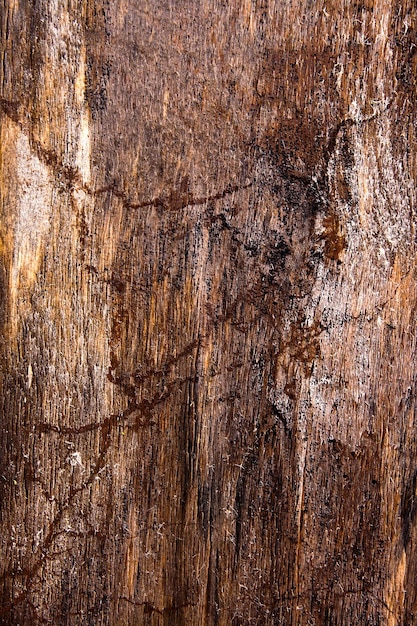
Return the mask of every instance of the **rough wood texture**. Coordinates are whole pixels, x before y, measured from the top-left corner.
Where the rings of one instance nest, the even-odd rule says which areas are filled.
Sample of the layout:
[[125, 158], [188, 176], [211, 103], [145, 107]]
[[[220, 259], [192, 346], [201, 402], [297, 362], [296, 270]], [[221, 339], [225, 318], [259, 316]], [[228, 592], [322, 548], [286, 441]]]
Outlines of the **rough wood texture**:
[[417, 623], [416, 312], [415, 232], [417, 11], [413, 0], [241, 0], [65, 0], [1, 0], [1, 118], [1, 414], [0, 623], [111, 626], [411, 625]]

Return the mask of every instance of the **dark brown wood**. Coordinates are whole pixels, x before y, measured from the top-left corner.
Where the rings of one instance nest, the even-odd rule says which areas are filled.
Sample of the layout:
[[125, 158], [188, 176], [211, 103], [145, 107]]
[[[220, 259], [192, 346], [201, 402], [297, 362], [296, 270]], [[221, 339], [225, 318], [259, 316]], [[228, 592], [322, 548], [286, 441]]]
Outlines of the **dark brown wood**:
[[221, 626], [266, 625], [409, 625], [417, 623], [416, 566], [416, 308], [415, 237], [417, 10], [412, 0], [319, 1], [97, 0], [1, 0], [1, 271], [0, 624]]

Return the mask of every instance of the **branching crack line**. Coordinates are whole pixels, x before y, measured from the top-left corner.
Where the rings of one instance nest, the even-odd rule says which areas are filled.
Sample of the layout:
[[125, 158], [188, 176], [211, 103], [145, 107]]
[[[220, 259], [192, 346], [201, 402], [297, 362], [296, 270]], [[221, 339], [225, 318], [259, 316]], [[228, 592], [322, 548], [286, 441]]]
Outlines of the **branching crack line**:
[[343, 119], [331, 130], [328, 142], [324, 153], [326, 166], [327, 165], [332, 155], [335, 151], [338, 137], [341, 132], [350, 127], [355, 126], [361, 127], [363, 125], [380, 117], [390, 109], [395, 99], [394, 95], [388, 102], [384, 108], [379, 110], [374, 109], [373, 113], [367, 116], [361, 117], [359, 116], [356, 118], [348, 116]]
[[172, 192], [165, 197], [160, 196], [144, 202], [138, 203], [131, 202], [125, 193], [119, 189], [115, 184], [94, 190], [90, 186], [84, 184], [79, 189], [84, 191], [89, 195], [96, 197], [105, 193], [111, 193], [120, 200], [125, 208], [134, 210], [137, 209], [150, 207], [159, 208], [167, 210], [182, 210], [191, 207], [204, 205], [219, 200], [223, 199], [228, 196], [250, 188], [254, 185], [253, 181], [243, 185], [227, 186], [220, 192], [205, 196], [197, 197], [191, 193], [187, 193], [178, 195]]
[[[126, 193], [119, 188], [115, 182], [95, 190], [90, 185], [83, 181], [79, 168], [64, 164], [58, 155], [53, 151], [45, 149], [39, 141], [30, 136], [31, 145], [39, 159], [47, 166], [53, 169], [56, 180], [62, 184], [72, 193], [81, 191], [91, 197], [97, 197], [107, 193], [110, 193], [121, 201], [124, 208], [131, 210], [135, 210], [143, 208], [158, 208], [168, 210], [183, 210], [195, 206], [200, 206], [223, 199], [231, 195], [250, 188], [254, 185], [254, 181], [241, 185], [228, 185], [221, 191], [205, 196], [196, 196], [192, 193], [173, 190], [165, 196], [160, 196], [141, 202], [132, 202]], [[3, 98], [0, 102], [0, 110], [24, 132], [28, 134], [27, 130], [17, 115], [18, 103], [7, 100]]]
[[[151, 419], [151, 412], [154, 408], [168, 399], [174, 387], [192, 381], [195, 377], [186, 377], [177, 379], [166, 385], [163, 391], [154, 395], [151, 399], [129, 402], [129, 406], [122, 413], [112, 415], [101, 422], [88, 424], [75, 429], [43, 423], [38, 426], [38, 433], [56, 433], [62, 435], [76, 435], [101, 430], [100, 436], [102, 449], [95, 461], [94, 466], [89, 475], [78, 487], [71, 487], [68, 496], [65, 501], [60, 504], [58, 512], [50, 524], [46, 537], [38, 549], [41, 555], [34, 564], [29, 567], [18, 570], [14, 569], [6, 572], [0, 577], [0, 581], [18, 576], [25, 579], [26, 589], [11, 601], [0, 608], [0, 616], [6, 614], [14, 607], [27, 599], [36, 578], [42, 567], [47, 561], [53, 559], [55, 554], [64, 554], [66, 551], [52, 552], [51, 550], [57, 538], [69, 533], [59, 528], [65, 513], [73, 503], [76, 497], [87, 489], [100, 474], [106, 464], [106, 456], [112, 445], [111, 434], [115, 426], [126, 422], [135, 412], [139, 412], [139, 416], [125, 427], [135, 430], [149, 426], [153, 423]], [[198, 339], [190, 344], [180, 353], [167, 361], [166, 368], [170, 367], [180, 359], [187, 355], [199, 344]]]
[[[110, 415], [100, 422], [94, 422], [75, 428], [61, 426], [44, 422], [37, 424], [36, 430], [40, 433], [55, 433], [61, 435], [78, 435], [88, 433], [102, 429], [110, 432], [115, 426], [124, 424], [136, 411], [141, 415], [131, 424], [127, 424], [128, 428], [137, 428], [151, 425], [150, 418], [151, 411], [166, 400], [173, 389], [190, 381], [193, 377], [180, 377], [166, 384], [163, 390], [152, 397], [138, 401], [131, 399], [127, 408], [119, 413]], [[175, 364], [190, 355], [193, 351], [198, 348], [203, 338], [199, 337], [185, 346], [180, 352], [168, 358], [160, 368], [142, 373], [138, 370], [124, 376], [128, 379], [133, 378], [136, 383], [132, 384], [124, 382], [123, 377], [114, 377], [109, 367], [108, 381], [121, 388], [128, 397], [134, 397], [141, 384], [153, 376], [160, 377], [166, 376]]]
[[396, 93], [388, 102], [384, 108], [378, 110], [374, 108], [373, 113], [367, 116], [359, 116], [355, 118], [351, 116], [346, 116], [335, 125], [330, 131], [328, 141], [323, 153], [324, 164], [319, 173], [311, 177], [310, 185], [315, 189], [319, 196], [321, 203], [325, 206], [327, 203], [322, 194], [323, 188], [326, 188], [326, 180], [329, 173], [329, 163], [332, 156], [336, 152], [337, 141], [341, 133], [348, 128], [353, 126], [360, 127], [380, 117], [388, 111], [389, 111], [395, 100]]
[[111, 442], [107, 432], [103, 432], [102, 435], [103, 448], [96, 461], [94, 467], [85, 481], [78, 488], [71, 488], [68, 497], [64, 503], [62, 503], [57, 514], [50, 524], [47, 534], [39, 549], [41, 555], [32, 566], [18, 570], [14, 569], [4, 573], [0, 578], [0, 582], [8, 578], [14, 578], [17, 576], [22, 578], [26, 577], [26, 589], [17, 596], [0, 608], [0, 616], [9, 613], [11, 609], [26, 600], [36, 577], [45, 563], [52, 558], [51, 549], [56, 539], [65, 532], [59, 528], [65, 513], [78, 495], [91, 485], [105, 465], [105, 457], [111, 445]]

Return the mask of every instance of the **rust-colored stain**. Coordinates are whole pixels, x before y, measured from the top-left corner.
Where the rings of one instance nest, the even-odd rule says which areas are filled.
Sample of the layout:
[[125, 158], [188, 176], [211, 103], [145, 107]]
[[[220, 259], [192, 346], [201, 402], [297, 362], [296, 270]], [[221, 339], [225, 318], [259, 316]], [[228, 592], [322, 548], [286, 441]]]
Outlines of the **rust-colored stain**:
[[323, 237], [325, 240], [325, 247], [324, 251], [326, 256], [330, 259], [335, 260], [339, 260], [346, 246], [346, 239], [340, 232], [340, 224], [336, 215], [333, 214], [326, 217], [323, 221], [324, 232]]

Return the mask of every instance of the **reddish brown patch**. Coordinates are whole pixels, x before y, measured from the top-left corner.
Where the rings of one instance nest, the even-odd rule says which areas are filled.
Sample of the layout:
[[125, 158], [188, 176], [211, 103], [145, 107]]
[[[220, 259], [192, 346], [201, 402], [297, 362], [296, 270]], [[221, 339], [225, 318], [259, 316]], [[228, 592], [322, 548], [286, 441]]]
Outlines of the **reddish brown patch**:
[[334, 260], [340, 260], [341, 255], [346, 247], [346, 240], [344, 236], [341, 232], [340, 222], [338, 217], [333, 212], [323, 220], [323, 225], [325, 229], [323, 236], [325, 243], [325, 247], [324, 251], [327, 258]]

